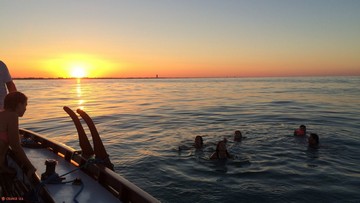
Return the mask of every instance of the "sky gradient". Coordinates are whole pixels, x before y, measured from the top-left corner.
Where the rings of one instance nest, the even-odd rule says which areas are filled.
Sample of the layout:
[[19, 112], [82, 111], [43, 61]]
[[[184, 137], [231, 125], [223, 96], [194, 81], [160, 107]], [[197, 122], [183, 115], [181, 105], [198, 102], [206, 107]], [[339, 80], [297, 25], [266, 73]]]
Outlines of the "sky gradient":
[[247, 1], [235, 0], [186, 0], [182, 1], [162, 0], [136, 0], [132, 1], [112, 0], [60, 0], [0, 0], [0, 24], [1, 30], [0, 45], [0, 59], [6, 63], [13, 77], [71, 77], [75, 69], [84, 69], [87, 77], [153, 77], [157, 75], [161, 77], [220, 77], [285, 76], [356, 75], [360, 75], [360, 1], [356, 0], [251, 0]]

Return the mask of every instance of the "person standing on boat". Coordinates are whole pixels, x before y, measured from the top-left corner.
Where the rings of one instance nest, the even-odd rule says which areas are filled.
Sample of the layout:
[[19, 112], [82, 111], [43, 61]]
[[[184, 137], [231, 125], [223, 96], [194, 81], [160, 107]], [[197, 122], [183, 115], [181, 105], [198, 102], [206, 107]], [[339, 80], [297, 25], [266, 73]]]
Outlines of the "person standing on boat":
[[36, 169], [29, 160], [21, 146], [19, 132], [19, 117], [23, 116], [26, 110], [27, 102], [27, 97], [23, 93], [19, 92], [11, 92], [7, 94], [4, 100], [4, 111], [0, 112], [0, 173], [8, 173], [12, 174], [16, 173], [12, 169], [8, 167], [5, 161], [7, 151], [10, 145], [12, 151], [16, 157], [23, 165], [21, 166], [26, 173], [29, 178], [35, 173]]
[[[7, 91], [8, 89], [8, 92], [13, 92], [17, 91], [17, 89], [15, 83], [14, 83], [6, 65], [0, 59], [0, 111], [4, 111], [3, 110], [4, 99], [7, 93]], [[5, 89], [7, 88], [7, 90]]]

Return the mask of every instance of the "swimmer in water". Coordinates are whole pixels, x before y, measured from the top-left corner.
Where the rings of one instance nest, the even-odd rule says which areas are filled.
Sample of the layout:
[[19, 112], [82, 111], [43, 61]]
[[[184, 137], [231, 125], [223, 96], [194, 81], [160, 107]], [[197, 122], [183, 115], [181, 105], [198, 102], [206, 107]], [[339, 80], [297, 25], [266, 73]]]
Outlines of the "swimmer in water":
[[203, 140], [202, 136], [199, 136], [199, 135], [195, 137], [194, 147], [197, 149], [199, 149], [203, 148]]
[[304, 125], [300, 125], [299, 129], [296, 129], [294, 132], [294, 136], [305, 136], [306, 134], [306, 126]]
[[236, 130], [234, 133], [234, 141], [237, 142], [241, 142], [243, 138], [242, 134], [240, 130]]
[[308, 139], [308, 146], [311, 148], [318, 148], [319, 146], [319, 136], [315, 133], [311, 133]]
[[[202, 136], [199, 135], [195, 137], [194, 143], [195, 144], [191, 145], [195, 147], [195, 149], [202, 149], [204, 147], [203, 140]], [[179, 151], [183, 150], [187, 150], [191, 149], [191, 147], [183, 145], [182, 145], [178, 147]]]
[[232, 158], [232, 157], [228, 152], [226, 146], [226, 141], [224, 140], [220, 141], [219, 141], [217, 145], [216, 150], [210, 157], [211, 160], [220, 159]]

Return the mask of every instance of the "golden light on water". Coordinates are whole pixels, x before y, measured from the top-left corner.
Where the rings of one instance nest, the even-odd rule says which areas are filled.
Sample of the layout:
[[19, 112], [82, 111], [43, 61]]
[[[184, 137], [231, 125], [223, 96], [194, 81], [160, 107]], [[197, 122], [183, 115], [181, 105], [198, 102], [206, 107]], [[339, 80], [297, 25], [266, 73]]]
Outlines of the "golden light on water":
[[79, 109], [84, 110], [85, 100], [81, 99], [83, 98], [82, 91], [81, 80], [79, 77], [77, 80], [76, 93], [77, 91], [78, 103], [77, 101], [78, 107]]

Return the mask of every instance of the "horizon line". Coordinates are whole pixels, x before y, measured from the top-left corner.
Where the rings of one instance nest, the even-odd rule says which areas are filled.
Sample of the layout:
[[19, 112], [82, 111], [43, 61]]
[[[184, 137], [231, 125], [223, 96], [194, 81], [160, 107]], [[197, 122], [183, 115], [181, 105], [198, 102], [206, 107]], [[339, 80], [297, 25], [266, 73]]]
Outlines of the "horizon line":
[[193, 76], [173, 77], [161, 77], [157, 76], [153, 77], [105, 77], [83, 77], [79, 78], [75, 77], [14, 77], [11, 79], [16, 80], [35, 80], [58, 79], [60, 80], [65, 79], [63, 80], [72, 79], [194, 79], [199, 78], [197, 79], [205, 78], [203, 79], [210, 78], [261, 78], [286, 78], [307, 77], [359, 77], [360, 75], [291, 75], [289, 76], [206, 76]]

